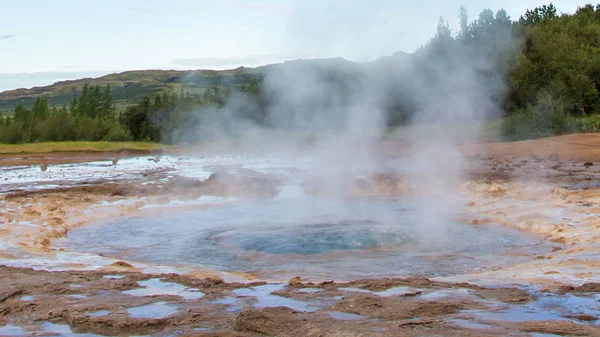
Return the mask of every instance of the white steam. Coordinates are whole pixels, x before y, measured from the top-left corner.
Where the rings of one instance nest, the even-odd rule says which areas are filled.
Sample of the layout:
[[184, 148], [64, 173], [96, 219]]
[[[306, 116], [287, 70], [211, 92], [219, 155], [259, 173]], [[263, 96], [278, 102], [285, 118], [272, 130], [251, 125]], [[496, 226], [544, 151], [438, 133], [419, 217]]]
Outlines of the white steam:
[[[460, 151], [459, 143], [475, 140], [479, 135], [479, 126], [487, 117], [497, 115], [501, 109], [498, 105], [504, 92], [504, 75], [494, 73], [494, 64], [456, 44], [451, 49], [436, 53], [427, 49], [410, 55], [398, 53], [390, 57], [367, 63], [356, 63], [340, 59], [312, 60], [298, 60], [270, 67], [265, 75], [262, 89], [268, 102], [266, 111], [257, 111], [264, 115], [264, 126], [245, 115], [240, 115], [239, 110], [260, 109], [241, 95], [234, 94], [234, 98], [224, 109], [210, 111], [205, 124], [199, 125], [198, 134], [207, 135], [207, 139], [236, 139], [238, 148], [266, 151], [294, 157], [309, 156], [313, 162], [307, 175], [316, 180], [325, 195], [342, 197], [348, 180], [363, 175], [392, 170], [406, 181], [413, 191], [420, 227], [424, 233], [437, 239], [443, 237], [445, 220], [466, 201], [461, 200], [457, 192], [464, 180], [468, 162]], [[393, 135], [392, 145], [408, 144], [399, 160], [392, 161], [381, 156], [382, 140], [389, 135], [388, 120], [405, 120], [409, 123], [398, 128]], [[505, 47], [514, 45], [503, 40]]]

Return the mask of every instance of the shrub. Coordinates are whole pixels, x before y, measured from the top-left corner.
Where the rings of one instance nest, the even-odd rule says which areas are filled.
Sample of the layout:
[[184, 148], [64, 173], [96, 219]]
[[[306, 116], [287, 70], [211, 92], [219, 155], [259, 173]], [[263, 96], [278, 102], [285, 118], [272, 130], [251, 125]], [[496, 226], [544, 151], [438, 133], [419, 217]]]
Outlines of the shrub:
[[519, 140], [532, 139], [557, 135], [578, 131], [579, 127], [577, 119], [571, 116], [567, 112], [566, 105], [561, 101], [554, 98], [549, 92], [542, 92], [538, 97], [535, 106], [529, 106], [525, 109], [514, 113], [506, 118], [502, 126], [502, 131], [507, 140]]
[[579, 122], [579, 130], [586, 133], [593, 132], [600, 132], [600, 117], [598, 116], [592, 116], [594, 117], [589, 117], [580, 119]]
[[132, 140], [131, 134], [123, 127], [120, 123], [116, 122], [110, 128], [107, 133], [104, 137], [103, 141], [128, 141]]

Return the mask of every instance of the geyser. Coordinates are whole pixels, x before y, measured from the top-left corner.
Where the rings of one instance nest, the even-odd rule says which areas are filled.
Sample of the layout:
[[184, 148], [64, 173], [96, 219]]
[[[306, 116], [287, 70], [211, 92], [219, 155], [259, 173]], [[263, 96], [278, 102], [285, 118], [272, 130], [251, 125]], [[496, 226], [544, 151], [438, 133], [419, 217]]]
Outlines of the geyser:
[[282, 279], [296, 275], [316, 279], [331, 278], [342, 279], [410, 275], [449, 275], [471, 272], [475, 269], [516, 263], [528, 258], [504, 255], [511, 248], [537, 249], [539, 243], [536, 239], [508, 229], [492, 226], [475, 226], [441, 218], [435, 220], [446, 224], [443, 236], [435, 236], [422, 230], [421, 212], [413, 201], [395, 198], [367, 198], [344, 200], [303, 196], [296, 198], [285, 198], [241, 203], [200, 210], [179, 211], [175, 210], [140, 217], [116, 219], [76, 229], [70, 232], [63, 245], [70, 249], [112, 256], [129, 260], [164, 264], [201, 266], [224, 271], [255, 272], [261, 277]]

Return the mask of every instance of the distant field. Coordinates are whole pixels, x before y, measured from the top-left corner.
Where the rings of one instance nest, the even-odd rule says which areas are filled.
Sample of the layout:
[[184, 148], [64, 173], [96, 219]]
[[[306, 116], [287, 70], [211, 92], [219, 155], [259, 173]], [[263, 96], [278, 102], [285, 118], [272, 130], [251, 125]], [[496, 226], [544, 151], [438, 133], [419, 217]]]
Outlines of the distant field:
[[147, 151], [149, 152], [159, 150], [174, 150], [175, 146], [144, 142], [95, 142], [76, 141], [72, 142], [49, 142], [22, 144], [0, 144], [0, 154], [12, 154], [35, 153], [68, 152], [115, 152], [120, 150], [137, 151]]

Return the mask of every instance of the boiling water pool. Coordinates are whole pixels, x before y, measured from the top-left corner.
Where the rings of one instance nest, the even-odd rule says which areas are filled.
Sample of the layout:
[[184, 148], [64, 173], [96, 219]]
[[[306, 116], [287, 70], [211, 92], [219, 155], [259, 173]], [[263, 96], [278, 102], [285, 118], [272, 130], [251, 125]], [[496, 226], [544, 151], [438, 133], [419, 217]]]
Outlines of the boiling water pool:
[[401, 199], [364, 199], [349, 201], [339, 201], [309, 197], [248, 202], [200, 210], [169, 211], [144, 217], [120, 218], [72, 230], [61, 245], [67, 249], [102, 254], [130, 260], [175, 265], [196, 265], [227, 271], [256, 272], [260, 277], [281, 279], [296, 275], [323, 278], [350, 279], [363, 277], [413, 275], [441, 276], [472, 272], [478, 268], [506, 265], [523, 261], [528, 258], [505, 255], [508, 249], [545, 249], [536, 238], [509, 229], [492, 226], [477, 226], [435, 218], [434, 209], [424, 220], [424, 212], [415, 204]]

